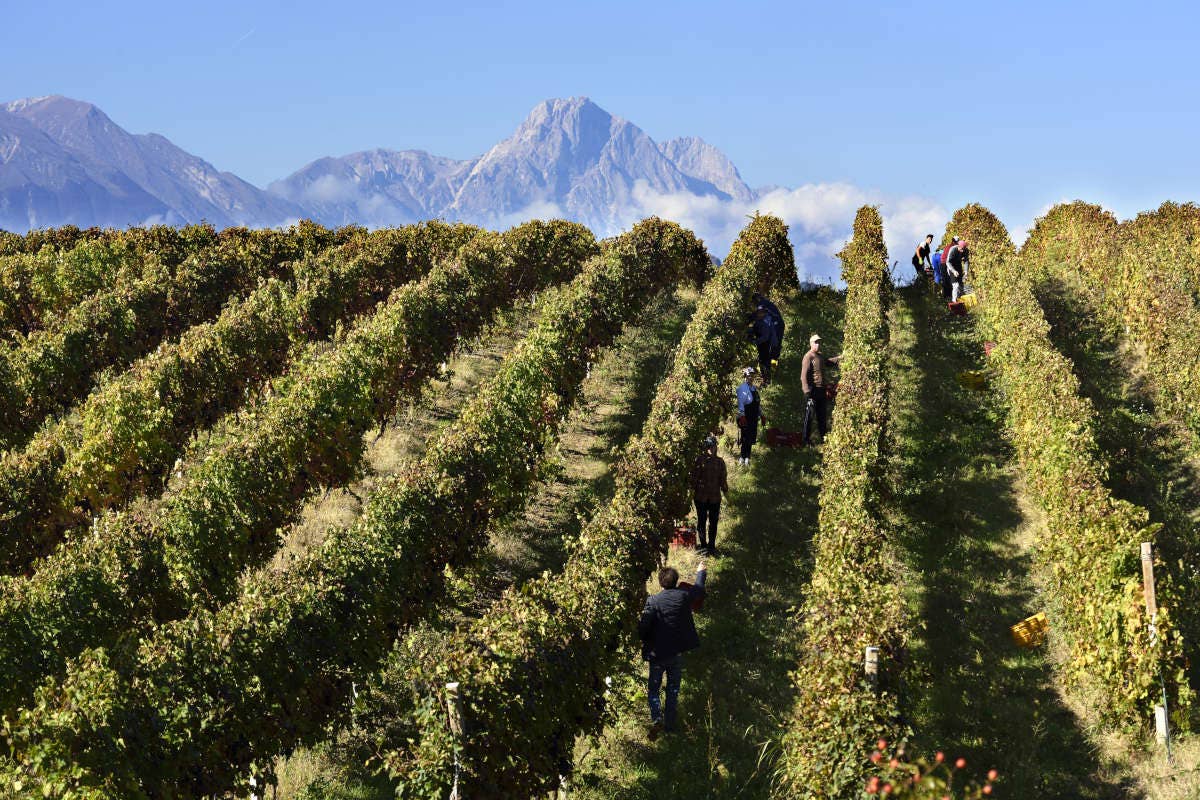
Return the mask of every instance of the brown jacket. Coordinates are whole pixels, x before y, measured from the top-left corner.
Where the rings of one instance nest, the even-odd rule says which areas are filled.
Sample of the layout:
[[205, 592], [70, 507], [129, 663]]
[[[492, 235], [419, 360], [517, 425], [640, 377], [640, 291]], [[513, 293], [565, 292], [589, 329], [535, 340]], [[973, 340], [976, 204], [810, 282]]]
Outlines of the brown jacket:
[[802, 362], [802, 388], [805, 393], [811, 392], [814, 386], [821, 387], [825, 386], [824, 371], [826, 360], [823, 355], [810, 350], [804, 354]]
[[728, 492], [726, 464], [720, 456], [702, 453], [696, 460], [691, 473], [691, 484], [696, 502], [707, 503], [717, 503], [721, 501], [723, 491]]

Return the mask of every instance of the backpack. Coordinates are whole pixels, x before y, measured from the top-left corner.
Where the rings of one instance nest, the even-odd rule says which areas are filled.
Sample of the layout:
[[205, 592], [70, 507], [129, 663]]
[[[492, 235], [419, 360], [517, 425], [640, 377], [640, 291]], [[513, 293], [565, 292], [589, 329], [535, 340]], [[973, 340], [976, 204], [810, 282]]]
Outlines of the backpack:
[[758, 420], [760, 412], [760, 397], [757, 387], [751, 386], [752, 399], [750, 403], [746, 404], [744, 412], [747, 420]]

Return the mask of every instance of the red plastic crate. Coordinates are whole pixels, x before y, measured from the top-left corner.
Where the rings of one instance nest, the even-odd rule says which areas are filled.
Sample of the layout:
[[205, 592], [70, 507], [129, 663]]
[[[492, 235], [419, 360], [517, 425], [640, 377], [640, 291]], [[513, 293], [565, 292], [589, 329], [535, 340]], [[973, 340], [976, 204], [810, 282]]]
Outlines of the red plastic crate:
[[694, 548], [696, 544], [696, 530], [690, 526], [680, 526], [676, 528], [671, 540], [671, 545]]

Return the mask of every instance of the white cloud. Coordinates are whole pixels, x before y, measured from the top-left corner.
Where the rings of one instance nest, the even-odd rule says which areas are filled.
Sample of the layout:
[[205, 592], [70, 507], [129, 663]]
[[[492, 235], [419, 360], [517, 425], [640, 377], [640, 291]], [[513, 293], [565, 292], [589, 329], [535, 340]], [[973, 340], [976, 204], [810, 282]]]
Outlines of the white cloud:
[[[840, 283], [840, 264], [836, 254], [850, 237], [855, 213], [863, 204], [878, 205], [883, 215], [885, 239], [892, 259], [902, 262], [896, 274], [905, 281], [912, 272], [906, 268], [911, 251], [926, 232], [939, 236], [950, 214], [934, 199], [915, 195], [899, 196], [846, 183], [808, 184], [794, 189], [774, 188], [754, 200], [742, 201], [683, 193], [665, 194], [653, 191], [645, 181], [637, 181], [627, 199], [618, 202], [609, 221], [580, 219], [602, 237], [619, 233], [645, 217], [655, 215], [678, 222], [701, 236], [710, 252], [724, 259], [737, 235], [756, 212], [775, 214], [788, 224], [801, 280]], [[391, 199], [344, 179], [324, 175], [305, 188], [304, 200], [332, 203], [353, 203], [358, 211], [358, 222], [369, 225], [397, 224], [397, 217], [408, 217]], [[531, 219], [576, 218], [566, 207], [547, 201], [483, 220], [468, 220], [500, 230]]]
[[[940, 233], [949, 214], [937, 201], [921, 196], [897, 196], [844, 183], [810, 184], [793, 189], [774, 189], [753, 201], [729, 201], [687, 194], [658, 194], [640, 182], [634, 187], [632, 207], [628, 211], [628, 222], [653, 214], [674, 220], [694, 231], [705, 240], [710, 252], [724, 256], [749, 218], [756, 212], [776, 214], [789, 225], [800, 279], [818, 282], [840, 282], [840, 263], [835, 255], [850, 237], [855, 214], [862, 205], [878, 205], [883, 216], [885, 237], [891, 259], [907, 264], [909, 252], [927, 232]], [[907, 276], [902, 266], [897, 273], [902, 277]]]
[[353, 180], [340, 178], [333, 175], [323, 175], [302, 188], [301, 197], [302, 201], [311, 201], [321, 203], [336, 203], [357, 200], [363, 193], [361, 189]]

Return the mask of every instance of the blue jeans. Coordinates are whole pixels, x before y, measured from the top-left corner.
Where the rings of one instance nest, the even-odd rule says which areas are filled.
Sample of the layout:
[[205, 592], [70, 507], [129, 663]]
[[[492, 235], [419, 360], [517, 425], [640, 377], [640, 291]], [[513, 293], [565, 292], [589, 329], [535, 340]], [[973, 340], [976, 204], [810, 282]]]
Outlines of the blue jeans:
[[[678, 698], [682, 679], [682, 656], [678, 654], [668, 659], [650, 661], [649, 666], [648, 695], [650, 713], [652, 721], [662, 720], [667, 731], [675, 727]], [[660, 689], [664, 673], [666, 677], [666, 693], [665, 716], [660, 704]]]

